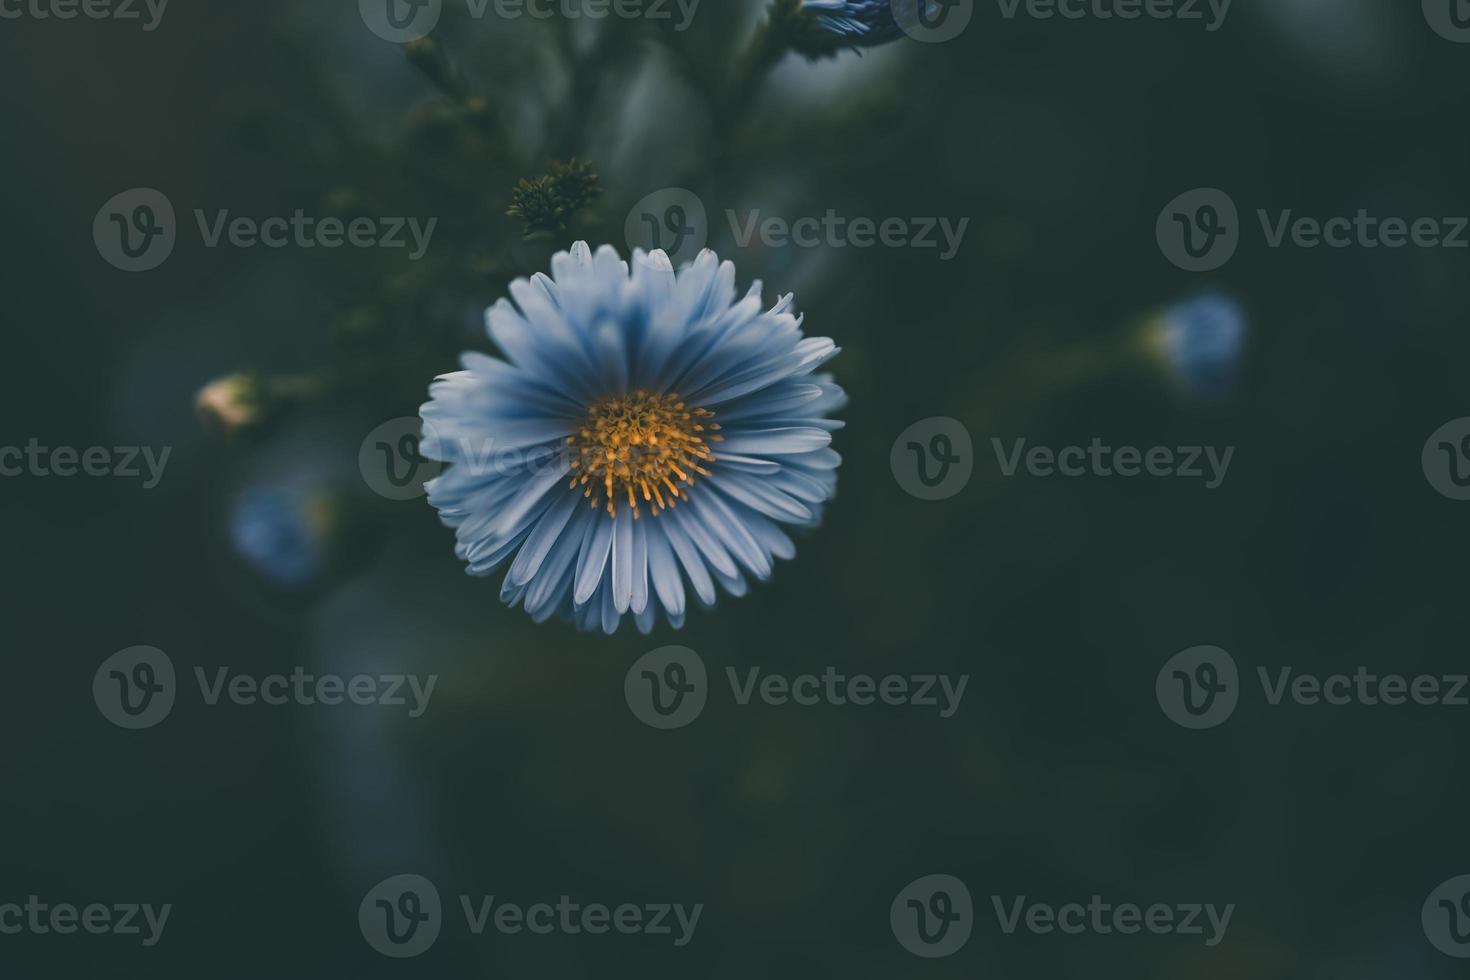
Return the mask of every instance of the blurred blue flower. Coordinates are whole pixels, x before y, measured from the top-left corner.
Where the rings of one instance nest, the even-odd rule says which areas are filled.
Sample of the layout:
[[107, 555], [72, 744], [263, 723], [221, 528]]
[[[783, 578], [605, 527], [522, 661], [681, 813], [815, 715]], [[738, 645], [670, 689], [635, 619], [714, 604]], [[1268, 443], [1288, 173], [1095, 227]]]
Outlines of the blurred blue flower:
[[320, 575], [327, 563], [328, 539], [333, 521], [331, 504], [322, 497], [269, 487], [255, 487], [244, 492], [235, 500], [229, 515], [229, 534], [234, 549], [245, 562], [270, 583], [282, 588], [295, 589], [308, 585]]
[[509, 560], [500, 597], [511, 606], [522, 606], [538, 623], [558, 614], [587, 630], [615, 632], [628, 612], [646, 634], [660, 613], [677, 629], [686, 617], [686, 587], [703, 608], [715, 605], [718, 587], [736, 597], [748, 591], [747, 577], [769, 579], [775, 558], [792, 558], [796, 548], [781, 526], [815, 526], [835, 488], [840, 457], [829, 445], [838, 423], [825, 417], [847, 402], [841, 387], [813, 371], [839, 351], [829, 338], [804, 338], [790, 295], [763, 311], [759, 281], [737, 300], [734, 266], [707, 250], [676, 274], [664, 252], [635, 252], [631, 268], [610, 245], [593, 252], [582, 241], [552, 258], [552, 273], [510, 284], [516, 306], [503, 299], [487, 312], [487, 328], [506, 360], [472, 352], [462, 355], [463, 370], [437, 379], [424, 406], [421, 454], [453, 465], [428, 485], [430, 502], [457, 533], [457, 553], [473, 575], [487, 575]]
[[1245, 314], [1235, 299], [1211, 291], [1166, 308], [1150, 325], [1152, 346], [1161, 351], [1172, 376], [1185, 391], [1198, 397], [1211, 399], [1223, 397], [1232, 389], [1247, 330]]
[[811, 19], [819, 30], [844, 44], [861, 45], [874, 45], [891, 41], [901, 36], [902, 32], [895, 18], [892, 0], [801, 0], [800, 7]]

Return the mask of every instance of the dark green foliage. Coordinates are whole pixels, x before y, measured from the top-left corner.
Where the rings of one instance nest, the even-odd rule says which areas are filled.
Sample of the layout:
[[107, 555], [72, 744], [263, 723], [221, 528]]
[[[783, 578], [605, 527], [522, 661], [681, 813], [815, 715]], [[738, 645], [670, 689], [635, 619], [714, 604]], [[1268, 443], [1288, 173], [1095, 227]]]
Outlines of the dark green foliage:
[[602, 192], [598, 176], [591, 163], [574, 159], [569, 162], [553, 162], [545, 175], [532, 179], [522, 179], [512, 191], [512, 203], [505, 213], [523, 223], [526, 237], [565, 232], [575, 214], [599, 197]]

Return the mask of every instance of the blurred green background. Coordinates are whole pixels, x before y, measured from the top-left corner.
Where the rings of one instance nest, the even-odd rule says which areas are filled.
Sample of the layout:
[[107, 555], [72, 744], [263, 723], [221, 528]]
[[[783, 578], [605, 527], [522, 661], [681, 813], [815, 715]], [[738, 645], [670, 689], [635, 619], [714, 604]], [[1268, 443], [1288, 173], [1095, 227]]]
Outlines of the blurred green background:
[[[755, 26], [761, 3], [706, 0], [687, 35], [613, 22], [608, 40], [553, 24], [448, 18], [436, 35], [505, 129], [479, 137], [401, 50], [366, 31], [353, 2], [175, 3], [156, 32], [107, 21], [0, 22], [4, 323], [3, 444], [174, 446], [166, 479], [149, 492], [126, 480], [3, 479], [8, 635], [0, 900], [172, 902], [165, 940], [150, 950], [118, 937], [0, 936], [0, 974], [19, 977], [348, 976], [1401, 977], [1460, 975], [1423, 937], [1419, 906], [1435, 884], [1468, 870], [1464, 708], [1267, 707], [1256, 688], [1221, 729], [1187, 733], [1158, 710], [1154, 675], [1175, 651], [1216, 643], [1253, 668], [1431, 673], [1465, 670], [1463, 548], [1470, 510], [1433, 492], [1418, 463], [1428, 433], [1467, 410], [1466, 251], [1266, 248], [1254, 209], [1409, 217], [1470, 215], [1469, 48], [1435, 36], [1414, 3], [1237, 0], [1222, 31], [1174, 21], [1007, 21], [987, 2], [961, 39], [781, 64], [739, 124], [720, 118], [699, 91]], [[453, 349], [485, 348], [478, 313], [577, 234], [619, 246], [631, 203], [670, 185], [693, 188], [712, 211], [970, 218], [963, 250], [950, 263], [925, 250], [738, 249], [719, 220], [710, 244], [774, 296], [794, 289], [808, 330], [846, 348], [831, 367], [850, 393], [838, 500], [771, 582], [674, 632], [586, 636], [500, 606], [498, 580], [468, 579], [428, 504], [372, 499], [355, 469], [359, 442], [378, 423], [412, 413]], [[101, 261], [89, 233], [98, 206], [135, 186], [164, 189], [176, 206], [262, 215], [353, 207], [442, 218], [432, 257], [204, 248], [190, 226], [163, 268], [129, 276]], [[421, 719], [349, 709], [207, 707], [187, 695], [158, 729], [125, 733], [103, 720], [88, 695], [98, 663], [134, 643], [163, 648], [180, 668], [439, 673], [434, 705]], [[402, 871], [427, 875], [446, 898], [705, 903], [695, 942], [682, 950], [654, 937], [472, 937], [453, 922], [424, 958], [390, 962], [362, 942], [356, 905], [375, 882]], [[962, 710], [945, 721], [922, 709], [710, 705], [690, 728], [661, 733], [640, 725], [622, 700], [624, 671], [643, 652], [677, 641], [722, 670], [969, 674]], [[367, 513], [342, 568], [305, 596], [264, 588], [232, 554], [224, 531], [229, 500], [254, 481], [303, 472], [345, 482]], [[1144, 318], [1206, 286], [1230, 292], [1249, 312], [1250, 337], [1233, 398], [1207, 407], [1181, 399], [1157, 367], [1123, 355]], [[1192, 937], [1002, 936], [988, 908], [991, 894], [1047, 901], [1235, 902], [1228, 940], [1211, 950]], [[1113, 444], [1237, 446], [1227, 481], [1209, 493], [1193, 481], [1002, 478], [989, 439], [1083, 445], [1095, 435]], [[262, 437], [224, 442], [201, 430], [190, 405], [201, 384], [241, 367], [281, 374], [376, 358], [386, 377], [287, 417]], [[1208, 277], [1178, 271], [1158, 252], [1153, 222], [1171, 197], [1200, 185], [1227, 189], [1250, 227], [1235, 259]], [[960, 876], [980, 905], [975, 937], [953, 958], [920, 961], [893, 941], [887, 906], [907, 882], [931, 872]], [[975, 478], [959, 496], [929, 504], [905, 494], [889, 472], [889, 445], [919, 418], [961, 419], [976, 440]], [[606, 193], [562, 239], [525, 243], [505, 212], [514, 183], [574, 154], [597, 164]], [[601, 54], [568, 74], [565, 53]]]

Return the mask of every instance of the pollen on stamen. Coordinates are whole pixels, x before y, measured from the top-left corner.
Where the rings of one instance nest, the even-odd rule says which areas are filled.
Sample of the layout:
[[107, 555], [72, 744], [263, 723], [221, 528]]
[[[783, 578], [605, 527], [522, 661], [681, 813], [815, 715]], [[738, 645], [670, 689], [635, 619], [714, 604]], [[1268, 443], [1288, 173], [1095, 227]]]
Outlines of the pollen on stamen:
[[[603, 509], [614, 517], [623, 496], [636, 519], [641, 515], [639, 497], [655, 516], [687, 496], [696, 475], [710, 476], [710, 471], [700, 464], [716, 460], [708, 443], [720, 441], [719, 425], [709, 423], [715, 413], [703, 408], [689, 408], [676, 393], [656, 394], [640, 389], [627, 394], [614, 395], [590, 406], [578, 433], [565, 439], [572, 456], [569, 489], [584, 488], [583, 496], [591, 501], [592, 509]], [[660, 491], [660, 483], [668, 489], [669, 499]]]

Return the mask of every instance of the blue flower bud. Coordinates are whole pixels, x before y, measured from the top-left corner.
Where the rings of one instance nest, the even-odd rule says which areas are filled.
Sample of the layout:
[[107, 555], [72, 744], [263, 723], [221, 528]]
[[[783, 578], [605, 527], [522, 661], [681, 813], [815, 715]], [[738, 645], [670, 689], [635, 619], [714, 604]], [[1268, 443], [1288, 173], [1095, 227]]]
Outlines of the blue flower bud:
[[1233, 387], [1247, 329], [1245, 314], [1238, 303], [1226, 295], [1210, 291], [1169, 307], [1148, 325], [1150, 346], [1160, 354], [1174, 379], [1187, 393], [1200, 398], [1217, 399], [1228, 395]]

